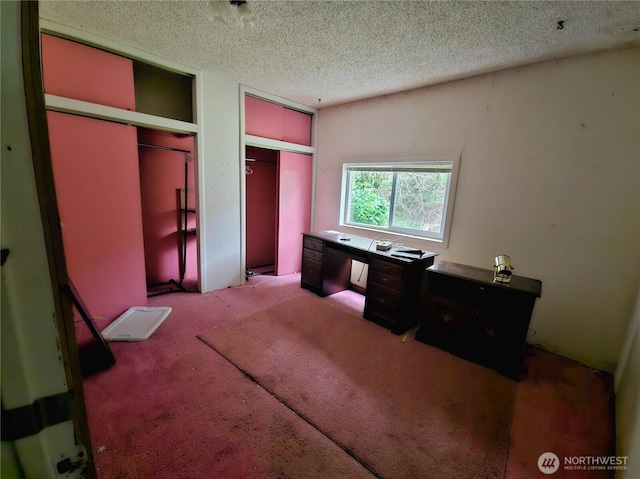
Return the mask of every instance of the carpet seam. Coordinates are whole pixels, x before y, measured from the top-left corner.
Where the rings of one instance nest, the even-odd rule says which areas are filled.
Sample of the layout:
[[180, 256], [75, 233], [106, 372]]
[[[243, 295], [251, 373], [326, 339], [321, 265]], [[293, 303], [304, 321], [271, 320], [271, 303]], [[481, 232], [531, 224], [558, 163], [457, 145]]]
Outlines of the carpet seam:
[[300, 413], [289, 404], [264, 385], [255, 377], [219, 351], [212, 345], [198, 335], [197, 338], [222, 357], [229, 363], [268, 393], [291, 411], [337, 446], [364, 468], [374, 475], [378, 479], [383, 479], [383, 477], [363, 460], [359, 458], [356, 454], [337, 441], [308, 418], [304, 415]]
[[511, 452], [513, 444], [512, 430], [515, 412], [517, 395], [517, 386], [514, 392], [514, 398], [512, 402], [511, 407], [509, 418], [508, 427], [509, 434], [508, 436], [507, 453], [504, 462], [502, 478], [505, 479], [507, 478], [507, 474], [509, 459]]

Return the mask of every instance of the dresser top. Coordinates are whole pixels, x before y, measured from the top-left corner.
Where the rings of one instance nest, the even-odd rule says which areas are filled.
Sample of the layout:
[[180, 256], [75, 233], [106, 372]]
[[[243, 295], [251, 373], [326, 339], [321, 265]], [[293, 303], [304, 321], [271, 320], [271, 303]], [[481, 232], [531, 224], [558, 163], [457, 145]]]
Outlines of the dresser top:
[[537, 297], [541, 297], [541, 281], [520, 276], [512, 275], [509, 283], [498, 283], [493, 281], [494, 275], [493, 271], [466, 265], [454, 263], [446, 261], [439, 261], [427, 269], [431, 273], [441, 274], [460, 278], [492, 286], [497, 288], [517, 291], [532, 294]]

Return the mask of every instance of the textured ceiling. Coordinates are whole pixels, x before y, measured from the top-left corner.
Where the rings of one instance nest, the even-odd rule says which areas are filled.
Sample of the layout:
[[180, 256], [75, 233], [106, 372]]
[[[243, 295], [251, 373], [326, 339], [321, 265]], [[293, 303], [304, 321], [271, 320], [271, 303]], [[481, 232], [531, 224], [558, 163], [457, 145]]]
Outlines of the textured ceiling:
[[527, 2], [335, 1], [279, 1], [247, 0], [257, 18], [255, 28], [243, 28], [236, 7], [229, 7], [233, 15], [229, 24], [210, 21], [206, 1], [93, 1], [77, 2], [40, 1], [41, 17], [112, 39], [197, 69], [210, 70], [248, 86], [317, 108], [435, 84], [522, 65], [579, 54], [640, 45], [640, 2], [598, 1]]

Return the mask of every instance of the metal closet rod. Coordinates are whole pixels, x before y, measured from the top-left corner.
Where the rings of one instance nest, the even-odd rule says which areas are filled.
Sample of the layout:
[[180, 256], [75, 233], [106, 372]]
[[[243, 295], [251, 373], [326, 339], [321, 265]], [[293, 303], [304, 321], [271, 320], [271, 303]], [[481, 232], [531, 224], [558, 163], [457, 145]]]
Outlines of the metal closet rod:
[[266, 160], [249, 158], [245, 158], [245, 161], [248, 162], [263, 162], [272, 163], [276, 163], [276, 161]]
[[180, 152], [184, 153], [189, 154], [192, 152], [190, 150], [168, 147], [164, 146], [154, 145], [148, 144], [138, 143], [138, 146], [152, 148]]

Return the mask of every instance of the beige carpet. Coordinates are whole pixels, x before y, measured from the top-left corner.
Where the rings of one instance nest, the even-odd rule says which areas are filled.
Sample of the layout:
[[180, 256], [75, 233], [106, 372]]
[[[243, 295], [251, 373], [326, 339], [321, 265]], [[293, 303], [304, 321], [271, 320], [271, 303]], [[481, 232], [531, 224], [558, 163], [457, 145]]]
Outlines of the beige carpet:
[[510, 423], [513, 411], [516, 383], [488, 369], [460, 359], [411, 338], [406, 342], [382, 328], [348, 312], [345, 308], [333, 306], [331, 301], [309, 293], [253, 315], [206, 331], [199, 338], [251, 377], [301, 417], [326, 435], [376, 475], [385, 478], [490, 478], [503, 477], [508, 450]]

